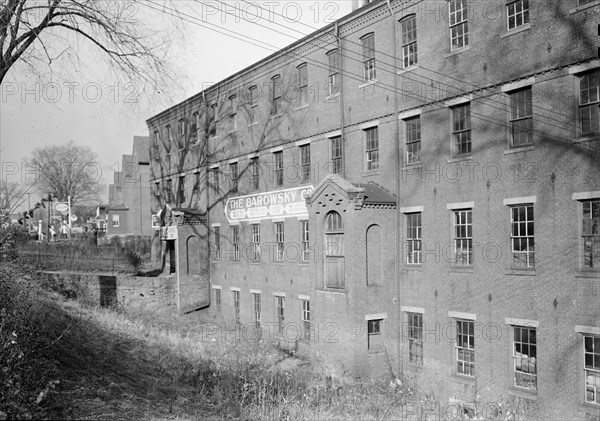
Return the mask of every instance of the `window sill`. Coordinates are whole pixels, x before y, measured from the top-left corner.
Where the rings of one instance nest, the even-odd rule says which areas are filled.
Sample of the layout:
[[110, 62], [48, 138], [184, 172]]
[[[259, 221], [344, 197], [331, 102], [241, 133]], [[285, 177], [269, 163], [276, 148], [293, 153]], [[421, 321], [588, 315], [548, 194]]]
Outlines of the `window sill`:
[[362, 175], [363, 177], [374, 176], [380, 175], [380, 170], [378, 169], [374, 170], [365, 170]]
[[477, 381], [475, 376], [467, 376], [456, 373], [451, 374], [451, 380], [457, 383], [465, 384], [470, 385], [475, 385]]
[[472, 154], [467, 154], [463, 155], [459, 155], [452, 158], [447, 161], [449, 163], [455, 163], [464, 161], [468, 161], [473, 159]]
[[248, 127], [253, 127], [259, 124], [257, 123], [259, 122], [254, 122], [250, 124], [249, 123]]
[[370, 80], [358, 86], [359, 90], [360, 89], [377, 84], [377, 80], [375, 78], [374, 80]]
[[526, 31], [531, 29], [531, 27], [529, 23], [508, 31], [500, 36], [501, 39]]
[[317, 292], [333, 294], [341, 295], [345, 296], [346, 295], [346, 291], [341, 289], [334, 289], [322, 288], [316, 290]]
[[461, 47], [451, 51], [451, 52], [444, 55], [444, 58], [449, 58], [454, 56], [471, 50], [471, 46], [470, 45], [466, 45], [468, 46]]
[[305, 109], [309, 107], [309, 104], [304, 104], [300, 106], [296, 108], [295, 107], [295, 111], [299, 111]]
[[269, 118], [272, 120], [282, 117], [283, 115], [282, 113], [278, 113], [278, 114], [273, 115]]
[[575, 8], [570, 9], [569, 12], [571, 14], [576, 13], [585, 9], [587, 9], [594, 6], [599, 6], [600, 4], [600, 0], [599, 1], [595, 1], [590, 3], [579, 6]]
[[521, 389], [514, 387], [516, 386], [512, 386], [508, 388], [507, 393], [513, 396], [533, 401], [537, 401], [537, 391], [532, 391], [525, 389]]
[[406, 171], [421, 168], [422, 166], [422, 162], [417, 162], [413, 163], [405, 163], [402, 169], [404, 171]]
[[421, 264], [404, 264], [403, 267], [404, 270], [409, 271], [417, 271], [421, 272], [423, 269], [423, 265]]
[[600, 411], [600, 404], [597, 404], [589, 402], [584, 401], [582, 404], [582, 407], [587, 410], [589, 410]]
[[309, 262], [302, 261], [297, 264], [301, 267], [308, 267], [310, 266], [310, 262]]
[[237, 129], [235, 129], [233, 130], [228, 132], [227, 134], [229, 135], [237, 133]]
[[474, 269], [472, 265], [466, 266], [466, 264], [463, 268], [463, 266], [451, 266], [449, 270], [452, 273], [474, 273]]
[[340, 95], [339, 91], [333, 94], [330, 94], [324, 98], [325, 103], [326, 102], [331, 101], [334, 99], [339, 97]]
[[398, 70], [397, 73], [399, 75], [406, 73], [406, 72], [410, 72], [419, 68], [418, 64], [414, 65], [412, 65], [408, 67]]
[[524, 276], [536, 276], [536, 272], [535, 269], [509, 269], [505, 271], [505, 275]]
[[384, 354], [386, 351], [384, 347], [380, 347], [382, 348], [371, 349], [367, 349], [369, 357], [371, 355], [373, 355]]
[[512, 148], [504, 151], [504, 155], [508, 155], [523, 152], [527, 152], [532, 151], [536, 148], [532, 145], [528, 146], [525, 146]]
[[574, 276], [577, 278], [600, 278], [600, 270], [595, 270], [591, 269], [593, 270], [579, 270], [574, 272]]
[[572, 140], [573, 143], [578, 143], [595, 141], [599, 141], [600, 139], [600, 133], [589, 133], [591, 134], [582, 135]]

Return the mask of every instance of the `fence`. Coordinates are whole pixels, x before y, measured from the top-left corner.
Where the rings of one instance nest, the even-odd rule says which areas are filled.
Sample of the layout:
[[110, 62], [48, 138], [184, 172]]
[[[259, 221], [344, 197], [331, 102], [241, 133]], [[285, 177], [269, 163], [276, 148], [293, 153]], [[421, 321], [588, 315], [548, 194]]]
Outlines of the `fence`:
[[14, 249], [9, 254], [5, 253], [1, 259], [11, 258], [36, 270], [53, 271], [69, 271], [113, 273], [136, 273], [140, 265], [125, 251], [121, 248], [110, 245], [104, 246], [97, 246], [88, 242], [84, 243], [47, 243], [29, 242], [24, 244], [15, 245]]

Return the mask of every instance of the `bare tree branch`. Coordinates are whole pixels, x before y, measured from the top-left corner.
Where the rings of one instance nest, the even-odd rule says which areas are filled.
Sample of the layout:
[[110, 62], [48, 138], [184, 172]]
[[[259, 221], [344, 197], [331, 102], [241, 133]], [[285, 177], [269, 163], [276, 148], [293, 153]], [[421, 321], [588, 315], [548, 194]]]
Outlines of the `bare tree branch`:
[[[117, 70], [133, 80], [139, 80], [155, 86], [163, 82], [172, 83], [175, 79], [164, 57], [168, 43], [152, 26], [148, 20], [136, 15], [142, 4], [137, 0], [123, 0], [116, 2], [89, 0], [48, 0], [44, 2], [37, 0], [9, 0], [0, 5], [0, 84], [18, 60], [30, 64], [39, 59], [52, 67], [53, 57], [50, 47], [64, 51], [70, 47], [70, 37], [64, 38], [59, 44], [49, 41], [49, 37], [61, 32], [78, 37], [88, 41], [107, 57]], [[38, 42], [42, 48], [34, 48]]]

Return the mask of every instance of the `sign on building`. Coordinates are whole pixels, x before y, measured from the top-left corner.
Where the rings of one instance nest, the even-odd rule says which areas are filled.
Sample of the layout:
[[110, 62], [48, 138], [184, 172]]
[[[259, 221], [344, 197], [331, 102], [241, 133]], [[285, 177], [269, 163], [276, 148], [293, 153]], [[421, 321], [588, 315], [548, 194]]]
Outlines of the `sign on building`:
[[225, 213], [229, 222], [238, 222], [296, 216], [304, 216], [308, 215], [308, 210], [306, 206], [305, 200], [314, 190], [314, 186], [306, 186], [274, 191], [257, 193], [249, 195], [234, 197], [227, 200], [225, 208]]

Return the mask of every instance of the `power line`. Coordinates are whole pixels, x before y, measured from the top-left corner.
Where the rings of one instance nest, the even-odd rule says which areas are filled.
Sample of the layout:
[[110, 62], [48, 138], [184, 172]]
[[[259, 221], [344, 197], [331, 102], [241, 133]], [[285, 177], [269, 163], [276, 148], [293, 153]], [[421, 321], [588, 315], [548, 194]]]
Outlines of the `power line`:
[[[396, 87], [385, 84], [381, 82], [377, 82], [377, 85], [382, 88], [387, 88], [388, 91], [396, 93], [403, 92], [404, 96], [409, 96], [420, 101], [427, 101], [426, 97], [414, 95], [412, 92], [407, 94], [407, 92], [403, 90], [398, 90]], [[510, 123], [505, 120], [495, 120], [489, 116], [477, 113], [471, 110], [471, 116], [507, 128]], [[280, 49], [275, 46], [248, 36], [244, 36], [244, 38], [233, 37], [244, 42], [249, 42], [248, 39], [265, 44], [270, 47], [260, 46], [263, 48], [272, 49], [272, 51], [279, 51]], [[337, 69], [340, 73], [360, 82], [364, 82], [363, 76], [351, 72], [343, 69]], [[319, 62], [297, 54], [288, 54], [291, 55], [295, 55], [313, 63], [316, 67], [327, 70], [330, 70]], [[442, 100], [431, 101], [428, 103], [413, 107], [414, 108], [422, 108], [434, 105], [434, 104], [451, 100], [451, 98], [446, 98]], [[207, 29], [222, 33], [222, 32], [216, 29], [207, 28], [203, 25], [196, 22], [185, 19], [172, 13], [168, 13], [172, 16], [177, 17], [183, 20]], [[164, 8], [170, 11], [175, 12], [180, 15], [188, 16], [195, 20], [201, 20], [191, 15], [166, 7]], [[548, 137], [562, 140], [562, 138], [560, 137], [547, 134], [538, 130], [532, 130], [532, 132], [543, 134]], [[226, 31], [231, 32], [241, 36], [241, 34], [231, 30]], [[350, 60], [359, 61], [348, 56], [344, 56]], [[428, 80], [440, 83], [440, 82], [430, 78], [425, 78]], [[562, 127], [548, 124], [549, 125], [562, 129]], [[493, 107], [505, 111], [505, 108]], [[438, 109], [443, 109], [448, 107], [441, 107]], [[160, 10], [153, 7], [152, 8], [156, 10]], [[217, 26], [212, 24], [208, 24], [212, 26]], [[378, 69], [385, 71], [383, 68]], [[257, 45], [251, 42], [253, 45]]]
[[[464, 84], [465, 82], [457, 78], [433, 70], [421, 65], [418, 65], [419, 69], [425, 70], [441, 76]], [[538, 105], [537, 108], [557, 115], [569, 119], [569, 116], [563, 114], [553, 110], [542, 107]], [[394, 61], [398, 59], [394, 56], [386, 53], [377, 49], [374, 49], [375, 52], [385, 57], [389, 57]], [[448, 87], [453, 87], [431, 78], [429, 78], [415, 73], [416, 76], [421, 77], [427, 80], [436, 82]], [[349, 43], [359, 47], [363, 46], [359, 43], [348, 38], [343, 39]], [[488, 89], [490, 88], [481, 88], [469, 83], [465, 83], [476, 91], [483, 89]], [[498, 103], [504, 106], [504, 103], [488, 97], [489, 101]], [[304, 25], [313, 30], [319, 30], [319, 28], [303, 23]], [[281, 17], [286, 18], [286, 16], [274, 11], [272, 13]], [[393, 68], [395, 67], [394, 65], [381, 60], [381, 62]], [[271, 22], [279, 26], [286, 27], [286, 26], [278, 22]], [[345, 57], [349, 59], [362, 62], [362, 60], [354, 59], [348, 56]], [[265, 10], [269, 10], [257, 4], [256, 7]], [[305, 36], [310, 35], [296, 30], [295, 31]], [[568, 123], [566, 123], [574, 127], [578, 129], [577, 125]], [[386, 17], [381, 17], [376, 22], [382, 21]], [[246, 0], [242, 0], [245, 4], [251, 4]], [[410, 80], [414, 80], [405, 75], [402, 76]], [[226, 4], [220, 0], [215, 0], [222, 4]], [[399, 10], [402, 11], [409, 7], [404, 7]], [[268, 29], [272, 29], [263, 25], [259, 25]], [[327, 44], [336, 46], [332, 42]], [[360, 53], [352, 52], [357, 55], [360, 56]], [[244, 19], [253, 24], [254, 22]], [[255, 14], [256, 18], [261, 16]], [[390, 72], [388, 70], [382, 69], [385, 71]], [[276, 31], [277, 33], [281, 33], [280, 31]], [[225, 10], [225, 13], [230, 13]], [[197, 2], [199, 0], [193, 0]], [[498, 86], [497, 84], [492, 86]], [[506, 96], [510, 96], [507, 93]], [[418, 1], [415, 5], [419, 3]], [[409, 6], [413, 7], [414, 5]]]

